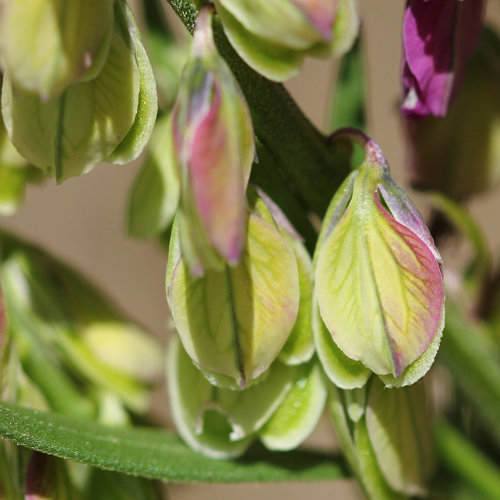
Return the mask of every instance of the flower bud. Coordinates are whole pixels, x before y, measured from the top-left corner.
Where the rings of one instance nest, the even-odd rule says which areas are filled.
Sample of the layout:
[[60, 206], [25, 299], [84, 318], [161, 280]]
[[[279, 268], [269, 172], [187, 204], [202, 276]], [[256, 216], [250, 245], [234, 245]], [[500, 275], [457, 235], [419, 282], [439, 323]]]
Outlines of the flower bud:
[[59, 96], [50, 100], [42, 100], [38, 94], [22, 88], [7, 72], [4, 77], [2, 93], [2, 113], [9, 137], [20, 154], [50, 175], [55, 175], [59, 183], [70, 177], [88, 172], [97, 164], [107, 160], [119, 163], [130, 161], [138, 155], [147, 141], [154, 125], [157, 107], [153, 76], [147, 57], [138, 36], [138, 32], [124, 3], [120, 0], [115, 2], [113, 27], [109, 50], [102, 69], [93, 79], [71, 85]]
[[368, 498], [384, 498], [399, 499], [408, 496], [426, 496], [428, 483], [434, 464], [430, 428], [429, 407], [423, 382], [410, 387], [386, 389], [378, 378], [372, 377], [369, 383], [361, 389], [342, 391], [331, 385], [329, 408], [344, 451]]
[[401, 111], [407, 116], [445, 116], [451, 103], [456, 97], [464, 76], [467, 61], [477, 44], [482, 24], [485, 7], [485, 0], [464, 1], [450, 0], [407, 0], [403, 24], [403, 51], [404, 55], [403, 74], [404, 100]]
[[6, 0], [1, 3], [0, 16], [0, 50], [3, 67], [16, 86], [36, 93], [44, 100], [59, 96], [68, 86], [85, 78], [96, 75], [100, 70], [107, 56], [113, 31], [113, 0], [72, 0], [68, 2], [54, 2], [50, 0]]
[[221, 18], [224, 30], [230, 42], [243, 60], [255, 70], [271, 80], [282, 81], [294, 76], [299, 70], [304, 58], [309, 55], [327, 56], [333, 53], [340, 55], [346, 52], [352, 45], [357, 35], [359, 28], [356, 0], [278, 0], [271, 2], [264, 0], [215, 0], [217, 11]]
[[500, 179], [500, 96], [498, 90], [500, 83], [500, 38], [493, 30], [484, 29], [478, 50], [470, 58], [467, 71], [460, 93], [445, 118], [429, 117], [422, 119], [405, 118], [404, 122], [406, 130], [410, 167], [412, 171], [412, 183], [419, 188], [439, 190], [456, 200], [461, 200], [481, 191], [493, 187]]
[[298, 446], [314, 428], [323, 411], [326, 400], [326, 387], [319, 367], [315, 361], [296, 366], [287, 366], [278, 361], [272, 364], [265, 377], [250, 387], [240, 390], [225, 389], [213, 386], [193, 364], [178, 339], [174, 339], [170, 346], [168, 360], [168, 387], [173, 419], [180, 435], [190, 447], [213, 458], [228, 458], [241, 456], [255, 438], [260, 438], [267, 448], [277, 450], [287, 450]]
[[425, 387], [423, 383], [414, 384], [410, 387], [395, 389], [385, 389], [379, 380], [374, 379], [369, 389], [366, 411], [366, 426], [371, 445], [378, 465], [386, 481], [393, 490], [410, 495], [425, 496], [427, 492], [427, 483], [433, 468], [433, 460], [428, 403], [426, 399]]
[[173, 110], [173, 131], [175, 154], [181, 184], [180, 229], [183, 252], [192, 274], [201, 275], [207, 269], [222, 269], [226, 263], [234, 266], [240, 259], [244, 245], [246, 224], [245, 193], [254, 154], [253, 133], [249, 110], [233, 75], [215, 47], [212, 30], [212, 7], [207, 7], [201, 10], [194, 34], [192, 53], [181, 78], [179, 95]]
[[[317, 348], [323, 361], [330, 365], [326, 370], [336, 373], [338, 386], [347, 388], [360, 387], [366, 380], [369, 370], [381, 376], [387, 385], [408, 385], [421, 377], [429, 369], [437, 350], [442, 332], [444, 315], [444, 293], [440, 257], [421, 215], [408, 197], [391, 179], [387, 165], [378, 146], [366, 138], [367, 157], [362, 165], [350, 175], [334, 197], [325, 217], [315, 253], [315, 295], [320, 315], [315, 322]], [[322, 330], [321, 320], [331, 334], [335, 346], [329, 346]]]
[[249, 215], [246, 242], [241, 260], [237, 266], [224, 268], [220, 271], [208, 271], [200, 278], [193, 277], [180, 250], [180, 240], [178, 224], [174, 224], [170, 246], [167, 274], [167, 296], [175, 326], [188, 354], [212, 383], [219, 386], [236, 388], [245, 386], [262, 376], [279, 354], [290, 336], [298, 315], [300, 298], [300, 285], [297, 259], [292, 248], [275, 224], [270, 213], [262, 203], [258, 209], [266, 213], [265, 219], [256, 210]]

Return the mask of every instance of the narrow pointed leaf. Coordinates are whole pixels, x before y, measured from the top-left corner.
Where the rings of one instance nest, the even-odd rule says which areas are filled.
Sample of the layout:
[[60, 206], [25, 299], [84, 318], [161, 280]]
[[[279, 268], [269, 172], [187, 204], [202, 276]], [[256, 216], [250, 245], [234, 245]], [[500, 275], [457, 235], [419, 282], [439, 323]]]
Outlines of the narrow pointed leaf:
[[189, 449], [171, 431], [140, 428], [115, 429], [88, 421], [73, 419], [50, 413], [46, 413], [0, 402], [0, 435], [28, 448], [102, 468], [129, 474], [178, 482], [214, 482], [295, 481], [331, 480], [346, 477], [345, 469], [334, 456], [304, 451], [296, 451], [286, 455], [254, 450], [244, 459], [236, 462], [209, 459]]

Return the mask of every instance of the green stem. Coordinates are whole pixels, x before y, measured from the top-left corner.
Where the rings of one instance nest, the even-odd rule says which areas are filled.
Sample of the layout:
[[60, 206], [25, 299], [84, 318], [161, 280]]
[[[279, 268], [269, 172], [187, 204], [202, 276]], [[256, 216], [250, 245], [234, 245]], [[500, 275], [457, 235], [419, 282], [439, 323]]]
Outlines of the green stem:
[[481, 453], [462, 435], [444, 420], [435, 425], [435, 440], [438, 452], [445, 465], [459, 477], [465, 480], [488, 498], [495, 499], [500, 499], [500, 470]]
[[[319, 216], [323, 215], [334, 193], [349, 172], [344, 165], [337, 164], [328, 146], [326, 137], [319, 132], [304, 115], [282, 85], [269, 81], [252, 70], [240, 59], [228, 42], [217, 16], [214, 23], [214, 35], [219, 50], [239, 82], [250, 108], [256, 135], [261, 143], [273, 153], [277, 166], [289, 179], [301, 200], [314, 212]], [[168, 0], [189, 31], [193, 31], [197, 14], [197, 9], [193, 1], [185, 0]]]

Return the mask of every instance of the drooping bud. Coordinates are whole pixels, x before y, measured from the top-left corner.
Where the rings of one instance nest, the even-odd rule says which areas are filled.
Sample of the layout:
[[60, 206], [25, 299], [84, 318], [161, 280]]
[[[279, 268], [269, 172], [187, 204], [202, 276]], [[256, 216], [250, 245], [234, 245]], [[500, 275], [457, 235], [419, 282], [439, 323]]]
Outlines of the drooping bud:
[[113, 26], [109, 50], [101, 70], [93, 79], [70, 85], [59, 97], [49, 100], [42, 100], [38, 94], [20, 87], [7, 72], [4, 77], [2, 93], [2, 113], [9, 137], [16, 148], [27, 160], [61, 182], [69, 177], [86, 173], [99, 163], [107, 160], [117, 163], [131, 161], [139, 154], [151, 134], [156, 114], [157, 104], [153, 75], [130, 13], [124, 2], [120, 0], [115, 2]]
[[330, 401], [329, 408], [344, 452], [361, 485], [369, 498], [404, 499], [409, 495], [426, 496], [428, 484], [434, 463], [430, 427], [431, 419], [424, 383], [415, 384], [410, 387], [386, 389], [377, 377], [372, 377], [369, 383], [361, 389], [343, 391], [330, 385]]
[[170, 346], [168, 360], [168, 387], [173, 419], [180, 435], [190, 447], [213, 458], [228, 458], [240, 456], [256, 438], [260, 438], [267, 448], [277, 450], [287, 450], [298, 446], [314, 428], [323, 411], [326, 400], [326, 387], [318, 364], [314, 361], [297, 366], [287, 366], [278, 361], [272, 364], [265, 378], [252, 386], [242, 390], [236, 390], [214, 387], [193, 364], [178, 339], [174, 339]]
[[69, 85], [98, 74], [106, 60], [113, 32], [113, 0], [71, 0], [67, 6], [66, 2], [47, 0], [4, 0], [0, 6], [0, 49], [2, 64], [14, 84], [28, 91], [35, 92], [44, 100], [59, 96]]
[[[266, 371], [281, 351], [289, 337], [297, 319], [300, 299], [300, 286], [297, 259], [292, 248], [275, 224], [268, 210], [265, 219], [257, 211], [249, 216], [245, 247], [239, 265], [232, 267], [227, 266], [220, 271], [208, 271], [200, 278], [192, 277], [180, 248], [180, 230], [174, 222], [167, 273], [167, 296], [175, 326], [188, 354], [212, 383], [224, 387], [238, 388], [253, 382]], [[266, 210], [262, 203], [258, 210]]]
[[212, 27], [213, 9], [209, 6], [201, 10], [194, 34], [192, 53], [181, 78], [179, 94], [173, 112], [173, 130], [175, 154], [181, 183], [180, 230], [183, 254], [193, 275], [201, 275], [207, 269], [222, 269], [225, 264], [236, 265], [240, 260], [245, 240], [246, 221], [245, 194], [254, 153], [253, 131], [249, 111], [236, 81], [226, 63], [218, 53], [213, 38]]
[[425, 496], [427, 491], [427, 484], [433, 468], [433, 460], [428, 403], [426, 399], [425, 385], [421, 382], [410, 387], [395, 389], [385, 389], [379, 380], [374, 379], [369, 389], [366, 411], [366, 425], [370, 442], [378, 464], [389, 486], [396, 491], [410, 495]]
[[498, 90], [500, 83], [500, 37], [492, 30], [484, 29], [478, 50], [471, 56], [464, 81], [457, 99], [450, 108], [446, 118], [430, 117], [422, 119], [405, 118], [404, 123], [408, 141], [409, 162], [412, 176], [412, 184], [419, 188], [439, 190], [456, 200], [462, 200], [474, 194], [492, 187], [500, 181], [500, 94]]
[[482, 24], [485, 5], [485, 0], [464, 1], [450, 0], [407, 0], [403, 24], [403, 84], [404, 100], [401, 111], [407, 116], [445, 116], [450, 105], [456, 97], [464, 76], [467, 61], [477, 45]]
[[[363, 164], [350, 175], [333, 199], [325, 217], [315, 254], [315, 294], [321, 317], [315, 321], [317, 348], [323, 350], [328, 349], [319, 320], [323, 321], [339, 351], [333, 347], [328, 355], [320, 353], [321, 360], [339, 363], [347, 378], [332, 366], [326, 369], [338, 373], [337, 384], [345, 388], [359, 387], [366, 381], [367, 373], [362, 367], [380, 375], [387, 385], [408, 385], [424, 375], [430, 366], [436, 353], [443, 327], [444, 311], [444, 294], [440, 257], [421, 215], [408, 197], [391, 179], [386, 162], [378, 146], [368, 138], [364, 138], [367, 156]], [[360, 133], [348, 130], [343, 133], [359, 139]]]
[[298, 72], [304, 58], [309, 55], [318, 56], [326, 56], [332, 54], [341, 55], [351, 47], [357, 35], [359, 27], [356, 0], [279, 0], [272, 2], [264, 0], [216, 0], [215, 4], [226, 34], [230, 42], [243, 60], [256, 71], [272, 80], [279, 81], [286, 80]]

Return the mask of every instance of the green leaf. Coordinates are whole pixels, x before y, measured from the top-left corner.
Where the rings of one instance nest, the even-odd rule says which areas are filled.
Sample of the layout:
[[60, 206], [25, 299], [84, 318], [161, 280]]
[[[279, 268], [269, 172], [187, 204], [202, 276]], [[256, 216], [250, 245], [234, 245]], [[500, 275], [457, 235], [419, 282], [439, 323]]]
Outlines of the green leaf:
[[46, 413], [0, 402], [0, 435], [23, 446], [63, 458], [74, 460], [98, 467], [124, 473], [177, 482], [196, 482], [221, 483], [263, 481], [299, 481], [332, 480], [347, 477], [343, 463], [334, 457], [318, 453], [304, 451], [282, 454], [254, 450], [244, 458], [237, 461], [220, 461], [207, 458], [189, 449], [170, 431], [139, 428], [124, 428], [116, 429], [89, 421], [73, 419], [50, 413]]
[[361, 37], [359, 37], [350, 51], [345, 54], [341, 61], [332, 102], [330, 126], [331, 131], [344, 127], [353, 127], [362, 130], [366, 130], [366, 107], [365, 80], [363, 54], [362, 48], [363, 48]]

